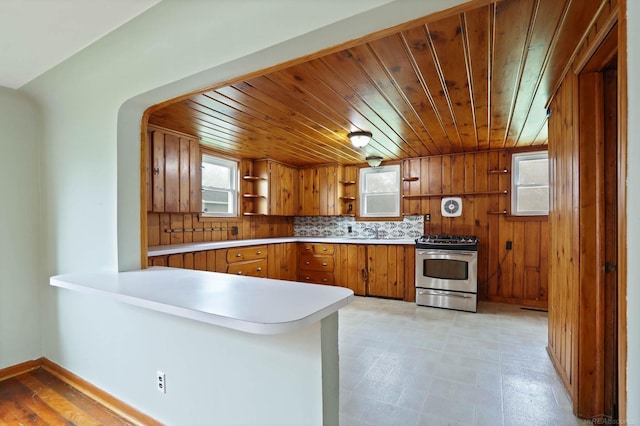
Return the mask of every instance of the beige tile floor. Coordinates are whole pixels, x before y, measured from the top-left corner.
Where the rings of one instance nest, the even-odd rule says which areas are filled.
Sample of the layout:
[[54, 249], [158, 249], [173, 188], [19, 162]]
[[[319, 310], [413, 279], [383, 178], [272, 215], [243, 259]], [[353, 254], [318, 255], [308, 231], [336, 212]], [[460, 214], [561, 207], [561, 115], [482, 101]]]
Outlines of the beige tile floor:
[[374, 425], [484, 425], [490, 426], [545, 425], [582, 425], [591, 424], [573, 417], [569, 399], [546, 353], [547, 333], [547, 313], [525, 310], [515, 306], [480, 302], [477, 314], [416, 306], [412, 303], [372, 298], [357, 297], [353, 303], [340, 311], [339, 329], [340, 379], [340, 421], [342, 426]]

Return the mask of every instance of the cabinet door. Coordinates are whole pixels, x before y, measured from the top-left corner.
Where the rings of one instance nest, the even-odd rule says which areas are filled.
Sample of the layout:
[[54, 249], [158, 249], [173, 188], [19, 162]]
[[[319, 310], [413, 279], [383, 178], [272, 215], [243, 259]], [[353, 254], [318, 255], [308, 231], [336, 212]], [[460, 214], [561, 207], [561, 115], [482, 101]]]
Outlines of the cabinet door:
[[318, 168], [314, 168], [299, 169], [299, 193], [298, 200], [299, 204], [298, 215], [307, 216], [319, 215], [319, 197], [318, 193], [319, 189], [318, 172]]
[[296, 243], [282, 243], [280, 244], [270, 244], [268, 247], [268, 278], [295, 281], [297, 277], [297, 260]]
[[367, 263], [368, 271], [367, 294], [373, 296], [400, 299], [404, 298], [405, 264], [404, 247], [397, 245], [367, 245]]
[[353, 244], [340, 244], [335, 246], [335, 279], [337, 285], [351, 289], [357, 295], [365, 296], [366, 292], [366, 277], [368, 272], [366, 268], [366, 246]]
[[270, 172], [270, 189], [269, 193], [270, 201], [270, 215], [294, 216], [297, 214], [298, 206], [298, 174], [297, 169], [278, 163], [272, 162]]
[[151, 182], [148, 186], [151, 192], [147, 199], [152, 204], [147, 208], [150, 212], [201, 213], [201, 160], [198, 140], [154, 130], [151, 134], [148, 161], [152, 162], [149, 171]]
[[318, 193], [319, 199], [319, 215], [328, 216], [334, 216], [341, 213], [338, 207], [338, 185], [339, 175], [338, 177], [339, 166], [323, 166], [318, 167], [319, 185], [319, 189]]

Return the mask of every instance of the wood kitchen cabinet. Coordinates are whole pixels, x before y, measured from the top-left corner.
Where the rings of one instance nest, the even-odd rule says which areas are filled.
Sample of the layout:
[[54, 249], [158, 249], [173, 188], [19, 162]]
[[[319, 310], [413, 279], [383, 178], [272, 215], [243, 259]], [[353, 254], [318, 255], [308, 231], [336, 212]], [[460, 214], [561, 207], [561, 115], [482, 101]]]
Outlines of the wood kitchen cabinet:
[[262, 215], [295, 216], [298, 210], [298, 170], [287, 165], [269, 160], [255, 160], [251, 161], [243, 161], [241, 167], [243, 168], [241, 190], [243, 215]]
[[282, 243], [278, 244], [272, 244], [268, 245], [268, 278], [293, 281], [296, 281], [297, 277], [297, 243]]
[[335, 248], [333, 244], [307, 243], [298, 243], [298, 281], [305, 282], [332, 285], [336, 283], [334, 274], [335, 264], [334, 258]]
[[149, 132], [147, 140], [147, 159], [146, 163], [147, 189], [147, 210], [154, 212], [189, 213], [201, 213], [202, 208], [201, 195], [201, 161], [199, 143], [197, 138], [162, 130], [153, 129]]
[[335, 279], [337, 285], [351, 289], [357, 295], [363, 296], [366, 295], [366, 288], [367, 268], [366, 264], [367, 260], [366, 252], [367, 246], [359, 244], [340, 244], [336, 245], [335, 266]]
[[281, 163], [270, 161], [269, 192], [269, 199], [270, 209], [269, 214], [273, 215], [288, 216], [295, 216], [298, 211], [298, 169], [286, 165]]
[[336, 284], [353, 290], [356, 295], [401, 299], [407, 301], [415, 301], [414, 277], [415, 271], [415, 246], [391, 245], [340, 244], [336, 246], [336, 251], [340, 253], [336, 255]]
[[335, 216], [343, 214], [343, 207], [341, 203], [343, 194], [343, 187], [340, 183], [343, 179], [343, 174], [344, 168], [339, 165], [325, 165], [306, 168], [299, 170], [299, 206], [297, 214], [304, 216]]
[[[236, 275], [241, 275], [266, 278], [268, 270], [267, 253], [267, 246], [251, 246], [249, 247], [233, 248], [218, 251], [219, 253], [226, 252], [224, 258], [218, 254], [216, 257], [217, 261], [217, 267], [218, 271]], [[224, 266], [226, 261], [226, 268], [223, 272]]]
[[206, 251], [191, 252], [168, 255], [153, 256], [148, 258], [148, 266], [164, 266], [181, 268], [216, 272], [216, 250], [208, 250]]
[[368, 245], [366, 249], [367, 253], [367, 295], [374, 296], [397, 299], [403, 299], [405, 290], [405, 247], [398, 245]]

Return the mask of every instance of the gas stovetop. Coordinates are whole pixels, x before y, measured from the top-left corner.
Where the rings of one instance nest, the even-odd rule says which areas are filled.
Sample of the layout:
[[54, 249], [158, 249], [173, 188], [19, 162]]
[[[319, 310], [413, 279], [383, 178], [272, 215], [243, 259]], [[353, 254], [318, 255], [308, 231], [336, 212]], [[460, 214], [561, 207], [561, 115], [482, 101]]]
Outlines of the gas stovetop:
[[454, 250], [477, 250], [478, 242], [477, 236], [471, 235], [425, 235], [416, 239], [416, 248], [434, 248]]

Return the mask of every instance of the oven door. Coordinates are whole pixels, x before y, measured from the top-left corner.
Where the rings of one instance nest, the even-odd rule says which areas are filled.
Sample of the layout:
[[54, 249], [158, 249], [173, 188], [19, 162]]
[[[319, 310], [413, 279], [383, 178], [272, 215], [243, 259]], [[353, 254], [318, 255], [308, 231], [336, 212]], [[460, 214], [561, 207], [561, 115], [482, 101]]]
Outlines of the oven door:
[[416, 249], [416, 279], [415, 283], [416, 287], [466, 292], [473, 293], [477, 293], [477, 251], [451, 250], [425, 249]]

